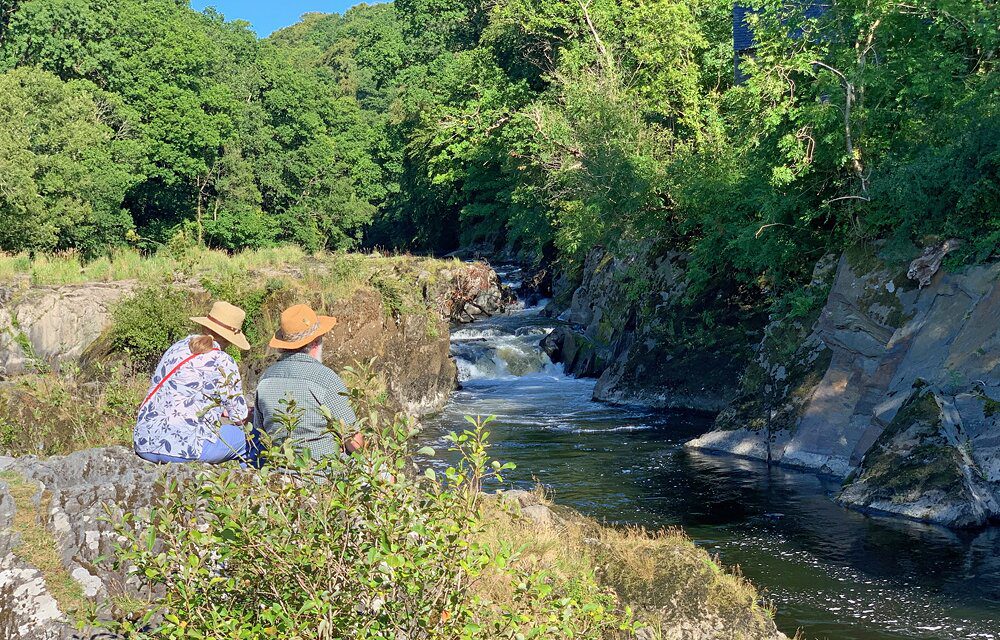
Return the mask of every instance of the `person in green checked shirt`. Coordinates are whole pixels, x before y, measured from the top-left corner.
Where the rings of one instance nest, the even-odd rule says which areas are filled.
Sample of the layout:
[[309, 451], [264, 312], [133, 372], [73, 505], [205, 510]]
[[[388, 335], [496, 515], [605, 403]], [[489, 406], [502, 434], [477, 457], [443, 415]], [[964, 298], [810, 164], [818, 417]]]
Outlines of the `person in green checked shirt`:
[[[321, 407], [336, 420], [341, 420], [350, 428], [358, 421], [346, 397], [347, 391], [346, 385], [334, 371], [322, 364], [323, 338], [337, 323], [336, 317], [318, 315], [308, 305], [294, 305], [281, 314], [279, 329], [268, 345], [281, 353], [281, 358], [264, 372], [257, 386], [255, 408], [253, 419], [255, 430], [268, 436], [272, 446], [280, 446], [289, 438], [297, 449], [308, 449], [313, 458], [339, 455], [344, 452], [351, 454], [363, 448], [365, 444], [364, 436], [358, 432], [341, 442], [330, 428], [329, 422]], [[279, 419], [294, 404], [297, 420], [289, 434], [288, 421]]]

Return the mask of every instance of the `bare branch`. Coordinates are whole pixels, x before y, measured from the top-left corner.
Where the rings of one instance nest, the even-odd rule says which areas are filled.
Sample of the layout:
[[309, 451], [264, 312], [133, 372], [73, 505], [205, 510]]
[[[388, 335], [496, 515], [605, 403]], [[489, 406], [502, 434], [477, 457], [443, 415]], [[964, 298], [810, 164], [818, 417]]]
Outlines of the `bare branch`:
[[867, 202], [871, 202], [869, 197], [854, 195], [845, 195], [847, 196], [842, 196], [831, 199], [824, 202], [827, 205], [838, 201], [847, 200], [859, 200]]

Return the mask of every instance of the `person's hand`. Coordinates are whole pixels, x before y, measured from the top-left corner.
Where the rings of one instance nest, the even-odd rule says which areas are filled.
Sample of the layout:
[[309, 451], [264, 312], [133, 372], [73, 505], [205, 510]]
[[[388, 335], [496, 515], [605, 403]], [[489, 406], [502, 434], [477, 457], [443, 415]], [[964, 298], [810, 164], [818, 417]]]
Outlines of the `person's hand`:
[[359, 432], [346, 441], [345, 446], [346, 451], [350, 454], [352, 454], [361, 449], [363, 449], [366, 443], [363, 435]]

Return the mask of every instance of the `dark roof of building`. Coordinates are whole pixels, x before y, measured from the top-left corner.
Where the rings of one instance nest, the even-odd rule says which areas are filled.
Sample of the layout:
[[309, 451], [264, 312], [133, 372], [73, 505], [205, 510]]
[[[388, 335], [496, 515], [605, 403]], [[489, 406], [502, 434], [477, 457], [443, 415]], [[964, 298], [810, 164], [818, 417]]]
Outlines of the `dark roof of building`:
[[[753, 32], [747, 23], [747, 18], [756, 12], [753, 8], [736, 3], [733, 8], [733, 48], [736, 53], [743, 52], [753, 49], [755, 45]], [[811, 19], [819, 17], [829, 8], [830, 4], [816, 0], [789, 0], [804, 5], [804, 17]], [[795, 28], [792, 33], [793, 37], [800, 37], [801, 29]]]
[[734, 51], [740, 52], [746, 51], [753, 48], [754, 42], [753, 34], [751, 29], [745, 19], [755, 11], [748, 7], [736, 3], [733, 8], [733, 35]]

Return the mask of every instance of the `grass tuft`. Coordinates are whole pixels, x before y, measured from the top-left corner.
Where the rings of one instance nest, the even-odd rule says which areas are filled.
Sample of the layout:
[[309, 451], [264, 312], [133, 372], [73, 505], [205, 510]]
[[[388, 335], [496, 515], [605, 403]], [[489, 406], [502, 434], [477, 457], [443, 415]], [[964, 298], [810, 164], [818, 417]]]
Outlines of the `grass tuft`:
[[[537, 489], [536, 498], [557, 512], [563, 520], [556, 526], [542, 527], [522, 518], [513, 510], [495, 501], [486, 504], [484, 518], [491, 525], [482, 532], [482, 541], [495, 549], [513, 541], [522, 548], [521, 560], [532, 570], [549, 572], [562, 577], [593, 575], [604, 588], [610, 589], [635, 610], [637, 617], [649, 625], [654, 637], [662, 637], [664, 631], [683, 625], [714, 625], [711, 636], [737, 639], [773, 636], [773, 609], [738, 571], [726, 571], [714, 557], [698, 547], [680, 530], [649, 532], [637, 527], [617, 528], [602, 525], [573, 511], [553, 507]], [[485, 596], [500, 601], [511, 596], [509, 586], [497, 581], [483, 580], [478, 586]]]

